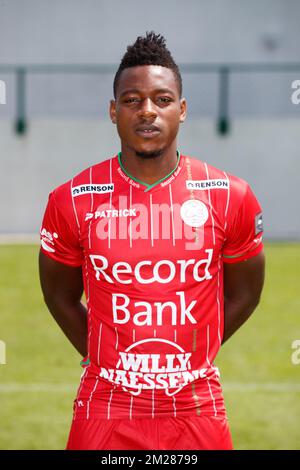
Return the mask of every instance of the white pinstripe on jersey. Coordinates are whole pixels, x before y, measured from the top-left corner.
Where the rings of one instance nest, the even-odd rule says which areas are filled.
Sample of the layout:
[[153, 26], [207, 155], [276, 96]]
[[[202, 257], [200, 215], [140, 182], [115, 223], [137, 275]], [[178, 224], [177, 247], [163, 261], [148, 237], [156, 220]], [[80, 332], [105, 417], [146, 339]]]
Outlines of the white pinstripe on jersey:
[[[210, 211], [212, 222], [212, 226], [213, 242], [214, 246], [216, 244], [215, 229], [215, 223], [213, 215], [213, 210], [212, 206], [211, 199], [210, 189], [208, 189], [208, 195], [209, 199]], [[209, 180], [209, 175], [208, 168], [206, 163], [204, 163], [206, 171], [207, 180]]]
[[173, 202], [172, 193], [172, 186], [170, 183], [169, 187], [170, 203], [171, 220], [172, 224], [172, 236], [173, 246], [175, 246], [175, 235], [174, 218]]
[[[206, 360], [209, 367], [211, 368], [211, 363], [209, 357], [209, 348], [210, 344], [209, 331], [209, 323], [207, 326], [207, 343], [206, 356]], [[206, 378], [207, 382], [211, 398], [212, 398], [212, 400], [214, 411], [215, 416], [217, 416], [217, 412], [215, 403], [215, 399], [212, 391], [211, 386], [209, 382], [209, 378]]]

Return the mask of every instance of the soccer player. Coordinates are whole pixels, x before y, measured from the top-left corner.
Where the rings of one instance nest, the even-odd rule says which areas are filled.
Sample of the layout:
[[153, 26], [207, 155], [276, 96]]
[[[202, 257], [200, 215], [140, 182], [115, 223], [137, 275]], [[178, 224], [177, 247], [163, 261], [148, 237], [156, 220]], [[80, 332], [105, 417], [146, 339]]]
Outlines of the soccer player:
[[[247, 319], [258, 304], [263, 284], [264, 266], [261, 207], [246, 181], [213, 167], [203, 161], [185, 156], [177, 148], [177, 136], [180, 124], [186, 119], [186, 102], [182, 95], [182, 82], [180, 72], [170, 53], [162, 36], [151, 32], [128, 47], [114, 79], [114, 97], [110, 105], [110, 118], [117, 127], [122, 149], [117, 155], [87, 169], [53, 191], [50, 195], [41, 230], [40, 278], [46, 304], [58, 324], [82, 357], [83, 372], [74, 406], [74, 416], [66, 449], [232, 449], [232, 444], [217, 367], [214, 360], [220, 347]], [[87, 307], [80, 301], [84, 290]]]

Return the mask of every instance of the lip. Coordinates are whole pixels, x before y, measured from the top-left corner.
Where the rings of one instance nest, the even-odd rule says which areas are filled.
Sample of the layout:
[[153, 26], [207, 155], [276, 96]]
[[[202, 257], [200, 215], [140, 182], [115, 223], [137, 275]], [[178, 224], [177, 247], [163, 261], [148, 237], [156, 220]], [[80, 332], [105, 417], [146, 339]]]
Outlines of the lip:
[[157, 136], [160, 132], [160, 128], [154, 125], [139, 125], [135, 130], [136, 134], [145, 138], [149, 138]]

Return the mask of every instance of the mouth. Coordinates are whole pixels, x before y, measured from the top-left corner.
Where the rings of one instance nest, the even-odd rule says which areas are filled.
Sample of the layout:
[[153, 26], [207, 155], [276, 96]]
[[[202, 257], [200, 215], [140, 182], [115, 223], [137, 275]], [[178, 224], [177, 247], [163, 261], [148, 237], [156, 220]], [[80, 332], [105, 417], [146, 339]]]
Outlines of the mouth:
[[135, 133], [144, 138], [152, 138], [160, 134], [160, 130], [157, 126], [153, 125], [140, 125], [135, 129]]

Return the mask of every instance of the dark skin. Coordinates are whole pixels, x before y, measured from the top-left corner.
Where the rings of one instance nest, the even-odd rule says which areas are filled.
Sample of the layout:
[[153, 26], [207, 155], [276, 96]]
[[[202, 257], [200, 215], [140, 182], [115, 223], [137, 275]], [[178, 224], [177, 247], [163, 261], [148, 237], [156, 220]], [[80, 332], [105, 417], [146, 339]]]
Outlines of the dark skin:
[[259, 303], [264, 283], [265, 261], [265, 256], [263, 250], [261, 253], [253, 257], [248, 260], [232, 264], [228, 264], [224, 263], [224, 330], [222, 344], [238, 330], [253, 312]]
[[[126, 170], [136, 178], [149, 184], [154, 183], [171, 172], [177, 164], [177, 137], [179, 126], [186, 119], [186, 102], [184, 98], [180, 98], [178, 85], [171, 69], [154, 65], [150, 66], [141, 66], [125, 69], [122, 73], [116, 95], [116, 99], [110, 102], [110, 115], [112, 122], [116, 124], [121, 141], [122, 163]], [[154, 151], [161, 153], [157, 158], [144, 158]], [[142, 158], [136, 154], [140, 151], [146, 156]], [[149, 128], [149, 132], [143, 133], [144, 128]], [[151, 126], [155, 128], [151, 133]]]
[[[184, 121], [186, 116], [186, 102], [179, 94], [179, 89], [173, 72], [168, 68], [157, 66], [138, 66], [122, 71], [115, 99], [110, 102], [110, 114], [112, 122], [116, 124], [121, 141], [122, 163], [128, 172], [145, 183], [152, 184], [167, 175], [177, 164], [177, 136], [180, 123]], [[69, 340], [83, 357], [87, 355], [87, 310], [81, 301], [83, 291], [82, 272], [81, 268], [74, 268], [55, 261], [40, 251], [39, 264], [41, 285], [45, 301], [51, 313]], [[249, 318], [259, 302], [264, 280], [264, 254], [262, 253], [246, 261], [232, 264], [224, 264], [224, 280], [225, 314], [223, 344]], [[155, 158], [150, 156], [156, 153]]]

